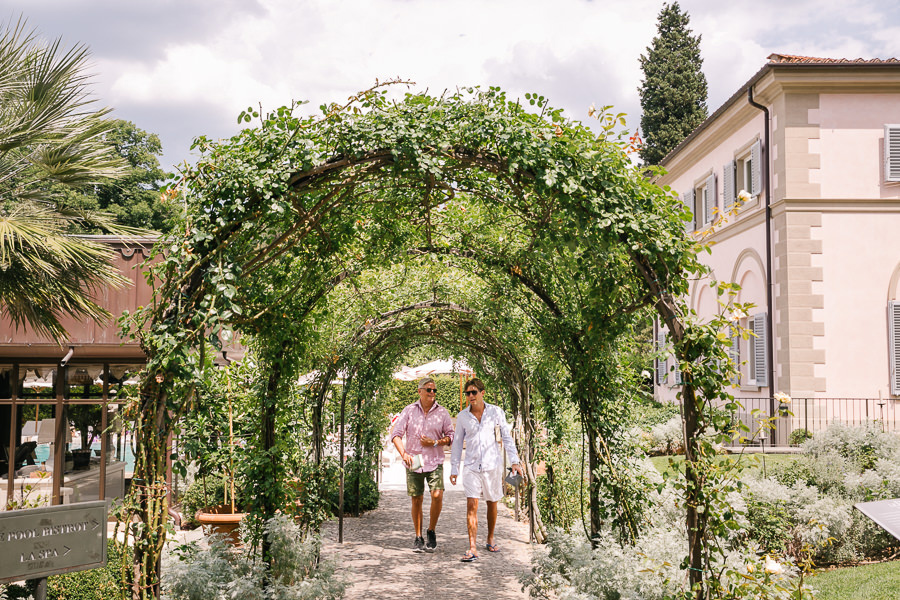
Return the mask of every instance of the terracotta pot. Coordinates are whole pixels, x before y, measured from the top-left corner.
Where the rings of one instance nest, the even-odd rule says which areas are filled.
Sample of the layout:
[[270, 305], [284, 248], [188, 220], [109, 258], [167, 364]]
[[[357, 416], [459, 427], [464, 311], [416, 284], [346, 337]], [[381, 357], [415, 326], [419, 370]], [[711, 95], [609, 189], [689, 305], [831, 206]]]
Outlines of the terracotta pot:
[[216, 533], [224, 535], [225, 540], [233, 546], [240, 546], [239, 526], [246, 513], [232, 513], [230, 506], [216, 506], [214, 507], [209, 507], [198, 512], [195, 518], [204, 527], [204, 531], [208, 534]]

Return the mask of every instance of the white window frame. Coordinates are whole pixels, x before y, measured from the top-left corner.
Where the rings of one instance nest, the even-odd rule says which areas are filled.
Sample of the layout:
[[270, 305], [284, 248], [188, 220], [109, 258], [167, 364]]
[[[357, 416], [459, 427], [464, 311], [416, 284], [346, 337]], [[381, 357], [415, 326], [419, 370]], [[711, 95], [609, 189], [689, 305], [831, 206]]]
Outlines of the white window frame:
[[717, 219], [718, 211], [718, 207], [717, 180], [716, 175], [713, 171], [707, 178], [704, 188], [704, 198], [705, 202], [704, 209], [704, 218], [705, 224], [712, 223]]
[[702, 229], [712, 223], [716, 218], [717, 211], [715, 210], [718, 205], [716, 191], [716, 176], [714, 172], [711, 172], [698, 183], [695, 182], [694, 188], [686, 196], [693, 201], [688, 205], [694, 216], [693, 228], [695, 231]]
[[[736, 152], [734, 160], [725, 167], [726, 171], [729, 165], [733, 165], [734, 180], [732, 186], [735, 202], [740, 191], [746, 191], [753, 199], [757, 199], [761, 193], [763, 184], [762, 161], [762, 142], [757, 139]], [[730, 209], [726, 198], [726, 210]]]

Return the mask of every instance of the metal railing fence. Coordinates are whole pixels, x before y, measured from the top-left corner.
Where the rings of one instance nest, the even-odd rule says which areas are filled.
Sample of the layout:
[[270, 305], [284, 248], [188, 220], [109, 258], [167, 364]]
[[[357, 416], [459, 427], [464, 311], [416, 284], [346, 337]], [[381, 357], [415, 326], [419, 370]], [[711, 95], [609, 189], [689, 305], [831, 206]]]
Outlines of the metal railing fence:
[[[793, 398], [788, 404], [774, 403], [776, 415], [774, 434], [770, 433], [766, 435], [765, 444], [788, 445], [792, 431], [803, 429], [812, 434], [825, 429], [833, 423], [839, 422], [849, 426], [859, 426], [869, 422], [883, 431], [900, 433], [900, 399], [868, 398]], [[736, 397], [735, 399], [741, 406], [734, 416], [750, 429], [751, 434], [759, 430], [759, 420], [769, 416], [772, 403], [769, 397]], [[751, 444], [760, 444], [759, 435], [747, 442]]]

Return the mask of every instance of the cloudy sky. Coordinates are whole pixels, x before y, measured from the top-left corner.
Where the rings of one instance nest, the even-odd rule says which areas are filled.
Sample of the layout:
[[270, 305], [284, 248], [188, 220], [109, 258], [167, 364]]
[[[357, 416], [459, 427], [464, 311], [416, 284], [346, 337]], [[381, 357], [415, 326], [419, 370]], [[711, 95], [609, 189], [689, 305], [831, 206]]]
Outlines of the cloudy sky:
[[[169, 168], [192, 158], [189, 148], [194, 136], [227, 137], [238, 131], [237, 115], [248, 106], [273, 108], [298, 100], [310, 100], [311, 106], [342, 100], [379, 80], [397, 77], [415, 81], [415, 89], [435, 92], [470, 85], [499, 85], [513, 98], [537, 91], [574, 119], [586, 119], [589, 105], [614, 105], [617, 112], [627, 112], [631, 130], [639, 124], [639, 58], [656, 34], [656, 19], [663, 3], [659, 0], [149, 0], [4, 0], [0, 20], [15, 21], [22, 15], [44, 38], [62, 38], [64, 45], [86, 44], [92, 51], [95, 93], [100, 104], [114, 108], [114, 117], [131, 120], [145, 130], [159, 134], [164, 146], [163, 166]], [[900, 57], [900, 0], [760, 0], [728, 3], [717, 0], [684, 0], [679, 4], [690, 14], [693, 31], [702, 35], [701, 50], [709, 86], [709, 109], [714, 110], [761, 67], [772, 52], [832, 57]]]

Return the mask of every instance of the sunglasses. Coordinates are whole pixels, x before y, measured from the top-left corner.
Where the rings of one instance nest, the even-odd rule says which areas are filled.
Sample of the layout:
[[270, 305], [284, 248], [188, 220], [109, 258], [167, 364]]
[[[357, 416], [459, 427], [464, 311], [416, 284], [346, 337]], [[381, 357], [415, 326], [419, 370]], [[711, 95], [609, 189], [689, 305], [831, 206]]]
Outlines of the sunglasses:
[[464, 392], [464, 394], [467, 396], [473, 396], [478, 394], [480, 392], [477, 390], [469, 390]]
[[434, 388], [421, 388], [428, 393], [436, 393], [438, 389]]

